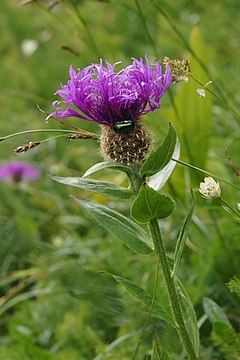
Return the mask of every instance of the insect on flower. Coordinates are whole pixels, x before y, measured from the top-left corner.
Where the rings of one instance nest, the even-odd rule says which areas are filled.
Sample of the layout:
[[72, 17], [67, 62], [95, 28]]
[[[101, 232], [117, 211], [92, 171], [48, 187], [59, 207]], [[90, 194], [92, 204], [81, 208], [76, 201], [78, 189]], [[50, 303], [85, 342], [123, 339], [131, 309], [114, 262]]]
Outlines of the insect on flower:
[[116, 122], [116, 124], [114, 124], [113, 128], [115, 132], [120, 133], [128, 132], [134, 129], [134, 121], [132, 120], [124, 120], [122, 121]]

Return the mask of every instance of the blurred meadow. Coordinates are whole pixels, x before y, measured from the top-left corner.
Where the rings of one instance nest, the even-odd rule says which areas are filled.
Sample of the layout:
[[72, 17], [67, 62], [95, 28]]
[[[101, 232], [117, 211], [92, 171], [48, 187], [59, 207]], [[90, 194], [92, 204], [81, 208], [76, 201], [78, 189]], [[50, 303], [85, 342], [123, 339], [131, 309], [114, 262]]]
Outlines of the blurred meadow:
[[[0, 137], [27, 130], [64, 129], [62, 125], [51, 119], [46, 123], [44, 114], [39, 108], [49, 114], [52, 110], [51, 103], [59, 98], [53, 93], [69, 79], [68, 69], [70, 65], [77, 69], [105, 59], [112, 63], [120, 61], [119, 70], [131, 63], [131, 58], [144, 58], [146, 54], [151, 62], [156, 58], [161, 62], [165, 56], [174, 59], [189, 59], [191, 68], [190, 82], [173, 85], [162, 101], [160, 109], [145, 116], [144, 121], [153, 134], [155, 144], [159, 144], [166, 133], [169, 121], [176, 127], [181, 145], [180, 160], [210, 173], [220, 182], [223, 197], [237, 212], [237, 204], [240, 200], [239, 180], [231, 167], [226, 152], [226, 147], [235, 168], [240, 171], [239, 153], [240, 119], [239, 110], [240, 8], [238, 0], [207, 1], [113, 0], [38, 0], [32, 1], [0, 0], [0, 109]], [[130, 360], [147, 315], [147, 308], [112, 279], [99, 273], [103, 270], [131, 280], [151, 293], [156, 265], [154, 255], [139, 257], [102, 227], [68, 195], [73, 194], [108, 206], [129, 215], [129, 203], [53, 182], [51, 176], [81, 176], [89, 167], [103, 160], [96, 140], [70, 140], [56, 133], [39, 132], [19, 135], [0, 142], [0, 166], [12, 162], [24, 162], [39, 168], [40, 174], [36, 181], [15, 182], [10, 179], [0, 179], [0, 360], [108, 360]], [[230, 288], [228, 283], [239, 274], [240, 241], [238, 224], [232, 213], [223, 208], [218, 201], [207, 201], [198, 193], [198, 186], [206, 174], [178, 163], [168, 183], [163, 189], [163, 193], [169, 194], [177, 204], [172, 217], [163, 222], [163, 232], [167, 238], [165, 245], [170, 256], [173, 252], [180, 227], [189, 209], [191, 201], [190, 188], [196, 193], [196, 204], [186, 246], [178, 275], [184, 284], [193, 303], [199, 320], [201, 345], [200, 359], [239, 359], [240, 340], [229, 342], [215, 330], [209, 308], [212, 300], [224, 311], [236, 334], [240, 327], [239, 280]], [[171, 359], [184, 359], [176, 333], [157, 317], [152, 317], [139, 354], [139, 359], [159, 359], [152, 356], [152, 333], [156, 334], [161, 344], [168, 352]], [[126, 186], [127, 180], [123, 173], [107, 170], [97, 172], [98, 179]], [[85, 130], [100, 133], [98, 124], [76, 119], [66, 121]], [[14, 149], [30, 142], [46, 140], [34, 149], [21, 153], [13, 154]], [[169, 306], [163, 285], [160, 281], [158, 295], [162, 305]], [[205, 88], [206, 96], [201, 98], [195, 91], [210, 82]]]

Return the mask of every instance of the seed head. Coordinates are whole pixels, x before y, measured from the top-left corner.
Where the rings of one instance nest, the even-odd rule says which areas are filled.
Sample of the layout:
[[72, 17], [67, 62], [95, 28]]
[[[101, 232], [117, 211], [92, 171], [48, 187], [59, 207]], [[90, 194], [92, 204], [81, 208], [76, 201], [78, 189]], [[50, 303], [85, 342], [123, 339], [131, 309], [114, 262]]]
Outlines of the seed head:
[[21, 146], [19, 146], [14, 150], [14, 154], [15, 154], [28, 151], [29, 150], [34, 148], [40, 144], [42, 142], [30, 142], [27, 144], [25, 144]]

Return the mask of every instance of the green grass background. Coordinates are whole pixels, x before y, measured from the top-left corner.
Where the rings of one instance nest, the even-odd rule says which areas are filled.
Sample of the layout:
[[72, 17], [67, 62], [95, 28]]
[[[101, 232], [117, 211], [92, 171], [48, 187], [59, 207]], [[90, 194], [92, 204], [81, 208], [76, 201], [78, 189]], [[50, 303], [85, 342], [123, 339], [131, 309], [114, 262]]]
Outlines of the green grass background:
[[[226, 146], [235, 165], [239, 170], [239, 117], [231, 109], [239, 110], [240, 8], [237, 0], [192, 1], [124, 0], [117, 1], [71, 0], [61, 1], [50, 10], [51, 1], [33, 1], [26, 5], [16, 0], [0, 0], [0, 136], [31, 129], [63, 128], [51, 119], [47, 125], [36, 104], [47, 112], [51, 112], [51, 102], [56, 100], [54, 93], [68, 78], [69, 65], [81, 68], [102, 58], [112, 62], [122, 61], [120, 68], [131, 63], [131, 58], [148, 56], [151, 61], [156, 57], [160, 60], [165, 56], [190, 59], [193, 77], [202, 83], [214, 81], [208, 88], [215, 94], [207, 93], [206, 98], [199, 98], [195, 90], [201, 86], [191, 79], [188, 84], [172, 85], [171, 96], [166, 95], [161, 103], [161, 109], [145, 116], [145, 120], [153, 135], [155, 143], [159, 143], [166, 132], [168, 122], [172, 121], [177, 128], [182, 147], [181, 159], [239, 185], [225, 154]], [[47, 134], [30, 134], [0, 142], [0, 162], [25, 161], [39, 167], [41, 175], [38, 180], [23, 187], [2, 181], [0, 185], [0, 325], [0, 360], [31, 359], [41, 360], [130, 359], [147, 314], [147, 309], [110, 279], [98, 274], [97, 270], [105, 270], [134, 281], [151, 293], [156, 265], [154, 256], [140, 257], [133, 253], [99, 226], [86, 212], [70, 199], [69, 194], [74, 194], [112, 207], [127, 215], [129, 211], [129, 204], [58, 184], [51, 179], [51, 175], [66, 176], [80, 176], [92, 165], [102, 160], [97, 141], [70, 141], [64, 138], [53, 139], [26, 153], [14, 155], [12, 150], [23, 143], [45, 139]], [[178, 164], [169, 182], [162, 190], [176, 200], [176, 209], [172, 217], [162, 224], [167, 249], [172, 255], [180, 227], [190, 206], [190, 186], [196, 191], [197, 201], [194, 218], [189, 234], [189, 245], [185, 251], [179, 274], [194, 304], [198, 319], [204, 315], [202, 303], [203, 296], [211, 298], [224, 308], [235, 330], [239, 329], [239, 299], [227, 289], [226, 283], [239, 271], [239, 223], [216, 202], [207, 202], [200, 197], [196, 188], [204, 176]], [[153, 318], [142, 346], [139, 359], [150, 359], [151, 347], [151, 332], [156, 333], [172, 359], [184, 359], [176, 333], [165, 327], [161, 321]], [[213, 339], [210, 322], [206, 321], [201, 328], [201, 359], [238, 359], [225, 354]], [[223, 196], [235, 209], [239, 199], [239, 189], [221, 181]], [[107, 170], [99, 173], [98, 178], [126, 185], [123, 174]], [[38, 49], [30, 56], [23, 55], [22, 47], [25, 39], [36, 40]], [[70, 124], [99, 133], [98, 125], [73, 119]], [[159, 286], [158, 296], [163, 306], [168, 306], [162, 282]], [[119, 345], [113, 342], [119, 338]]]

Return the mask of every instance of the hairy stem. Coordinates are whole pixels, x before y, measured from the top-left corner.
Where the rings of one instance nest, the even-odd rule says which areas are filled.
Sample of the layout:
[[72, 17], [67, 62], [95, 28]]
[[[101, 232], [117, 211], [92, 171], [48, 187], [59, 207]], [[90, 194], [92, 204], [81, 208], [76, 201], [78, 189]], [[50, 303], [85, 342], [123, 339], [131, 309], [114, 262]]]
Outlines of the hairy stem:
[[132, 170], [128, 172], [130, 173], [127, 173], [129, 179], [130, 185], [135, 194], [137, 195], [143, 183], [143, 181], [140, 175], [139, 176], [140, 168], [139, 164], [132, 164], [131, 169]]
[[179, 302], [177, 291], [174, 283], [174, 279], [171, 276], [170, 269], [167, 260], [167, 258], [162, 238], [157, 219], [152, 219], [149, 224], [149, 226], [154, 244], [156, 253], [159, 259], [161, 265], [162, 271], [163, 276], [167, 287], [169, 298], [174, 315], [177, 328], [179, 334], [183, 345], [185, 349], [188, 359], [194, 360], [198, 359], [194, 349], [187, 330], [184, 321], [181, 309]]

